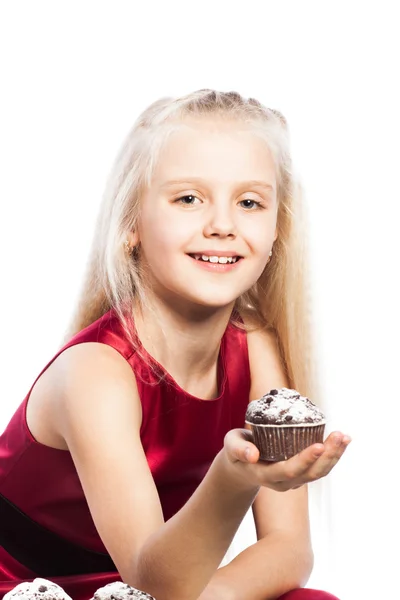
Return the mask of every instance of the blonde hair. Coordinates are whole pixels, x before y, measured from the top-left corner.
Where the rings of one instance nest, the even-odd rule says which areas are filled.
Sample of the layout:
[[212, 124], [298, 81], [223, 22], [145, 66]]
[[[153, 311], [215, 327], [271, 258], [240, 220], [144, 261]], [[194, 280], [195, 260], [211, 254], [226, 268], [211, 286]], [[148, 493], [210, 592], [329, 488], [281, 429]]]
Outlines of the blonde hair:
[[273, 248], [273, 256], [256, 284], [238, 299], [231, 320], [238, 325], [238, 316], [260, 328], [271, 330], [275, 333], [287, 374], [289, 385], [304, 394], [315, 398], [316, 392], [312, 353], [313, 340], [310, 324], [310, 304], [307, 275], [308, 267], [302, 192], [300, 184], [293, 174], [286, 120], [280, 112], [267, 108], [253, 98], [246, 99], [236, 92], [221, 92], [205, 89], [177, 98], [164, 98], [154, 103], [140, 115], [126, 139], [109, 176], [95, 230], [93, 244], [75, 314], [68, 333], [69, 337], [91, 324], [111, 308], [116, 311], [131, 342], [135, 344], [127, 315], [132, 315], [134, 302], [144, 303], [146, 299], [146, 281], [136, 254], [130, 255], [125, 251], [125, 242], [130, 232], [135, 230], [138, 222], [141, 196], [146, 186], [150, 185], [153, 171], [161, 149], [169, 134], [187, 117], [217, 116], [243, 122], [264, 138], [272, 154], [276, 167], [278, 208], [277, 223], [278, 235]]

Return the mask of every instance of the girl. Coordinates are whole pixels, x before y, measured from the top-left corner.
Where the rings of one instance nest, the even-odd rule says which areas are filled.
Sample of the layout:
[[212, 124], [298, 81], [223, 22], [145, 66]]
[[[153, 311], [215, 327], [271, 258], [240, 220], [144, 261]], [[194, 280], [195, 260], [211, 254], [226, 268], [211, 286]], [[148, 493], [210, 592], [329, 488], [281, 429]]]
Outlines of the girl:
[[[182, 98], [158, 100], [139, 117], [121, 152], [108, 183], [80, 300], [67, 342], [44, 369], [0, 439], [0, 569], [3, 594], [22, 580], [45, 576], [62, 586], [76, 600], [87, 600], [98, 587], [121, 577], [124, 581], [155, 596], [156, 600], [245, 600], [333, 598], [327, 593], [298, 589], [308, 580], [312, 567], [306, 484], [326, 475], [339, 460], [351, 438], [335, 431], [321, 444], [315, 444], [289, 460], [274, 464], [262, 463], [249, 431], [243, 428], [247, 403], [273, 388], [292, 387], [313, 398], [305, 284], [304, 232], [300, 224], [301, 196], [292, 172], [286, 123], [282, 115], [236, 93], [201, 90]], [[244, 514], [252, 504], [258, 542], [218, 569]]]

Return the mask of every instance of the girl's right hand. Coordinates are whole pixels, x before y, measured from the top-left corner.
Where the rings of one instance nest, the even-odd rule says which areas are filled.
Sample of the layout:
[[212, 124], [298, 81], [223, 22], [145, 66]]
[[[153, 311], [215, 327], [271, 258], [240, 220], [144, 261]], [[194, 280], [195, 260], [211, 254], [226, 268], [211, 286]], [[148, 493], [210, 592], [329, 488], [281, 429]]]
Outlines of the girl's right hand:
[[338, 462], [352, 438], [338, 431], [331, 433], [323, 444], [317, 443], [310, 446], [286, 461], [270, 462], [259, 460], [259, 452], [253, 441], [252, 431], [245, 429], [235, 429], [228, 432], [225, 437], [223, 453], [226, 457], [229, 472], [239, 479], [241, 483], [246, 483], [250, 486], [263, 486], [278, 491], [286, 491], [290, 489], [295, 489], [303, 485], [326, 476]]

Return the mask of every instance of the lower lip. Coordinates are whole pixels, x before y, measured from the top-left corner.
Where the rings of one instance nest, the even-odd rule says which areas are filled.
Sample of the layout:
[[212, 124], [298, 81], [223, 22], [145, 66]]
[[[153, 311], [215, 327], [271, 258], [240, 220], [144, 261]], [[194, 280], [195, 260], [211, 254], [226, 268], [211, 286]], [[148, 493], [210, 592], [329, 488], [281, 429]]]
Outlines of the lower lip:
[[224, 263], [226, 264], [218, 263], [212, 263], [208, 261], [198, 260], [194, 259], [193, 257], [189, 256], [190, 259], [197, 264], [201, 268], [213, 272], [218, 272], [220, 273], [229, 272], [235, 269], [241, 261], [243, 259], [239, 259], [234, 263]]

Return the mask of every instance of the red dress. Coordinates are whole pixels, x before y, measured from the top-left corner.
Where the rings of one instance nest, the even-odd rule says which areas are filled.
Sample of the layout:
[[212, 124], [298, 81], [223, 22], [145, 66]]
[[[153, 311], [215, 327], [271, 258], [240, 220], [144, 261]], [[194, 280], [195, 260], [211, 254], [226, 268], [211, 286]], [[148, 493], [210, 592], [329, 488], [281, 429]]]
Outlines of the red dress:
[[[96, 530], [75, 468], [69, 452], [52, 448], [36, 442], [28, 429], [26, 421], [26, 409], [29, 393], [14, 415], [0, 439], [0, 597], [20, 582], [41, 576], [60, 584], [74, 600], [87, 600], [97, 588], [119, 578], [114, 566]], [[132, 347], [113, 311], [109, 311], [97, 321], [76, 335], [56, 355], [43, 370], [39, 377], [63, 350], [73, 345], [85, 342], [98, 342], [112, 346], [127, 360], [135, 374], [143, 411], [141, 440], [160, 498], [165, 520], [179, 511], [201, 482], [216, 455], [222, 448], [225, 434], [232, 428], [243, 427], [250, 389], [250, 374], [247, 348], [246, 333], [232, 325], [228, 326], [221, 343], [218, 367], [219, 396], [213, 400], [201, 400], [183, 391], [160, 366], [154, 372]]]

